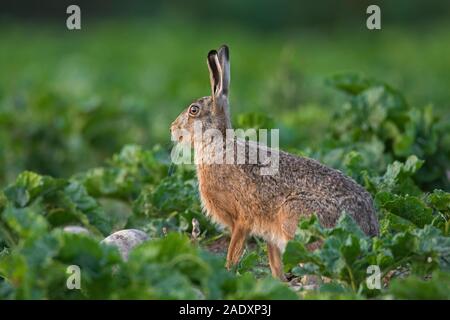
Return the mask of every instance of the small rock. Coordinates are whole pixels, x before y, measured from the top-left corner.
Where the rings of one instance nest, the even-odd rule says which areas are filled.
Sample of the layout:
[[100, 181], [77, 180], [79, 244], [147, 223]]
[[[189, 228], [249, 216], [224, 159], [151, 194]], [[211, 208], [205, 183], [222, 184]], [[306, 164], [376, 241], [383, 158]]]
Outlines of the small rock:
[[149, 239], [148, 235], [144, 232], [140, 230], [134, 229], [124, 229], [126, 230], [121, 230], [114, 233], [110, 235], [100, 242], [102, 243], [115, 246], [118, 248], [122, 258], [126, 261], [128, 260], [128, 256], [131, 250], [136, 246], [144, 242]]
[[201, 233], [200, 229], [200, 225], [197, 219], [193, 218], [192, 221], [192, 228], [191, 237], [193, 241], [197, 240], [197, 239]]
[[76, 225], [72, 226], [68, 226], [64, 227], [63, 231], [68, 233], [79, 234], [84, 234], [88, 235], [91, 233], [86, 228], [79, 226], [75, 226]]
[[302, 277], [300, 282], [304, 287], [309, 286], [318, 286], [323, 282], [321, 277], [320, 276], [312, 275], [306, 275]]

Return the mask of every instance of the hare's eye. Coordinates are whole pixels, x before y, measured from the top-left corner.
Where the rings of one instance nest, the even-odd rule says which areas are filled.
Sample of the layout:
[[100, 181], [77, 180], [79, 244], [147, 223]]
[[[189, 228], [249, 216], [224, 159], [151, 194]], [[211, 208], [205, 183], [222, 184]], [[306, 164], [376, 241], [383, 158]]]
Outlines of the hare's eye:
[[189, 109], [189, 114], [195, 116], [197, 116], [199, 114], [200, 110], [199, 106], [197, 105], [191, 105]]

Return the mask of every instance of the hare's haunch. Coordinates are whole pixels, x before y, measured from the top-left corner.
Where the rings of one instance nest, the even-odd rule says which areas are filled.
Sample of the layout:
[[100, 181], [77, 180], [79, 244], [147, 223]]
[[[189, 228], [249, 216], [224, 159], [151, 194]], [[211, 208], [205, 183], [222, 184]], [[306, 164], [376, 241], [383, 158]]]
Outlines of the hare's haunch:
[[[296, 156], [251, 142], [228, 136], [231, 126], [228, 97], [230, 82], [230, 62], [228, 46], [223, 46], [217, 51], [213, 50], [208, 53], [207, 60], [211, 84], [211, 96], [201, 98], [192, 103], [171, 125], [172, 136], [174, 140], [194, 147], [201, 200], [206, 214], [216, 222], [231, 229], [231, 238], [227, 255], [227, 269], [236, 264], [240, 259], [247, 235], [256, 235], [266, 240], [271, 271], [274, 276], [284, 279], [281, 256], [287, 242], [293, 238], [299, 218], [316, 213], [323, 227], [333, 227], [342, 213], [347, 212], [367, 235], [373, 236], [378, 234], [379, 228], [377, 219], [370, 194], [354, 181], [337, 170], [327, 167], [312, 159]], [[253, 162], [223, 161], [229, 154], [223, 150], [233, 150], [231, 160], [235, 160], [240, 147], [244, 147], [246, 160], [253, 149], [256, 153], [263, 152], [277, 156], [278, 165], [273, 174], [261, 174], [261, 169], [268, 165], [259, 161]], [[209, 129], [218, 132], [219, 138], [205, 134]]]

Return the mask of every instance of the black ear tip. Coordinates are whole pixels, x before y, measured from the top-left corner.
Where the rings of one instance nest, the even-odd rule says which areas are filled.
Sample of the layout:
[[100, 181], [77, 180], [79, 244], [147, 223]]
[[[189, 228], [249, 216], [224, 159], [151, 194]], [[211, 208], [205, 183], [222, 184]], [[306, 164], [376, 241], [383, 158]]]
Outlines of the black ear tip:
[[210, 50], [208, 53], [208, 58], [212, 57], [213, 56], [218, 54], [219, 53], [215, 50]]

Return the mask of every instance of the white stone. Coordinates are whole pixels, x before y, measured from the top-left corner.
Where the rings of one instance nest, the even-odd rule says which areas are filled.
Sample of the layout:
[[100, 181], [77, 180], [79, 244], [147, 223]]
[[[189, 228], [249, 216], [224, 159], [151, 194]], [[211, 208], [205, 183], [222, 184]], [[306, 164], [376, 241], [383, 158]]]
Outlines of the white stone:
[[101, 241], [101, 243], [112, 245], [117, 247], [123, 259], [126, 261], [131, 250], [136, 246], [144, 242], [149, 239], [148, 235], [144, 232], [140, 230], [134, 229], [124, 229], [126, 230], [121, 230], [114, 233], [108, 236], [108, 237]]
[[64, 227], [63, 231], [68, 233], [81, 234], [90, 234], [89, 230], [83, 227], [74, 225], [70, 225], [72, 226], [68, 226]]

